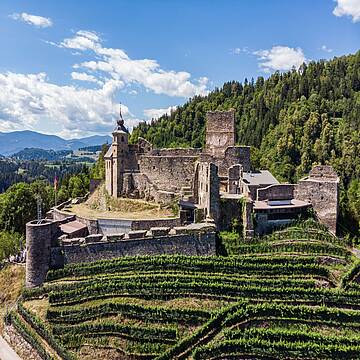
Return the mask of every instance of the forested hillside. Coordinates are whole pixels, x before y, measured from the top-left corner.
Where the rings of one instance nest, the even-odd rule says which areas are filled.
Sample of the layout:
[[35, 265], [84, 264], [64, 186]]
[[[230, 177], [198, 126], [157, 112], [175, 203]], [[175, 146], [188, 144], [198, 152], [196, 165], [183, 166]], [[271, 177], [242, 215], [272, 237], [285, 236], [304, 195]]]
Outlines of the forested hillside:
[[311, 62], [303, 65], [298, 71], [294, 70], [286, 73], [275, 73], [265, 80], [263, 77], [242, 83], [235, 81], [225, 83], [221, 89], [216, 89], [205, 97], [195, 97], [169, 115], [165, 115], [150, 124], [143, 123], [134, 129], [131, 138], [133, 142], [141, 135], [158, 147], [167, 147], [184, 146], [201, 147], [204, 143], [205, 115], [207, 110], [226, 110], [232, 108], [236, 108], [237, 135], [239, 144], [249, 145], [253, 147], [252, 155], [253, 167], [268, 168], [281, 181], [295, 182], [310, 170], [313, 164], [331, 164], [341, 177], [341, 215], [340, 224], [341, 230], [355, 234], [359, 232], [360, 210], [360, 146], [359, 142], [360, 132], [360, 51], [354, 55], [344, 56], [328, 61]]

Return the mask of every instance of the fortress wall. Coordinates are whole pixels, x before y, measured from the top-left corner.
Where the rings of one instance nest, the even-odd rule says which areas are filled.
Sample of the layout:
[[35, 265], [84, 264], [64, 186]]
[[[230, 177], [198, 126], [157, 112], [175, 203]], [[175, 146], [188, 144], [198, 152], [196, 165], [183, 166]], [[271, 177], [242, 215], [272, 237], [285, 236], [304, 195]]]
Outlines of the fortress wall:
[[220, 198], [220, 210], [219, 223], [218, 227], [219, 231], [231, 231], [234, 220], [237, 220], [238, 224], [243, 224], [243, 206], [242, 199], [234, 198]]
[[164, 148], [162, 149], [153, 149], [149, 155], [158, 156], [199, 156], [203, 150], [199, 148]]
[[127, 154], [124, 158], [125, 166], [125, 171], [130, 170], [138, 170], [138, 166], [136, 150], [132, 148], [129, 148], [129, 152]]
[[76, 215], [76, 220], [83, 224], [87, 226], [89, 235], [90, 234], [97, 234], [99, 233], [98, 224], [98, 220], [84, 218]]
[[331, 166], [325, 165], [317, 165], [312, 168], [308, 177], [301, 179], [295, 189], [294, 195], [296, 199], [311, 202], [312, 205], [320, 222], [326, 225], [330, 231], [336, 235], [339, 198], [339, 179], [336, 173]]
[[158, 189], [173, 192], [179, 192], [183, 186], [191, 186], [195, 170], [195, 163], [198, 157], [192, 156], [150, 156], [144, 155], [139, 157], [139, 168], [141, 173], [145, 174], [151, 183], [155, 185]]
[[165, 218], [161, 219], [140, 219], [136, 220], [124, 219], [101, 219], [97, 220], [98, 223], [99, 233], [106, 235], [116, 234], [127, 233], [132, 230], [148, 230], [153, 227], [168, 227], [173, 228], [181, 225], [180, 218]]
[[177, 227], [181, 225], [180, 216], [175, 218], [151, 219], [133, 220], [131, 226], [131, 230], [148, 230], [153, 227], [168, 227], [172, 228]]
[[248, 146], [231, 146], [233, 147], [229, 147], [225, 150], [224, 161], [221, 165], [220, 163], [219, 169], [221, 173], [226, 170], [227, 173], [227, 169], [235, 164], [241, 164], [243, 167], [243, 171], [248, 173], [251, 169], [250, 151], [250, 147]]
[[265, 188], [261, 188], [257, 189], [257, 200], [278, 200], [293, 199], [294, 197], [294, 193], [296, 185], [292, 184], [274, 184], [276, 185], [271, 185]]
[[228, 169], [234, 165], [239, 164], [243, 165], [243, 171], [248, 172], [251, 170], [250, 150], [250, 146], [231, 146], [223, 150], [223, 152], [216, 155], [213, 155], [209, 153], [202, 153], [200, 157], [200, 161], [205, 162], [212, 162], [216, 164], [218, 168], [219, 176], [228, 178]]
[[333, 181], [321, 181], [308, 179], [306, 180], [300, 180], [295, 191], [295, 198], [305, 201], [310, 201], [320, 222], [326, 225], [332, 233], [336, 234], [338, 211], [338, 183]]
[[219, 186], [218, 169], [216, 165], [212, 163], [201, 162], [197, 164], [196, 172], [197, 171], [196, 177], [197, 181], [196, 191], [195, 191], [199, 208], [204, 209], [204, 213], [205, 217], [212, 218], [216, 223], [219, 217]]
[[74, 245], [64, 246], [63, 249], [65, 264], [84, 262], [89, 262], [104, 259], [108, 259], [125, 256], [151, 255], [172, 254], [197, 255], [202, 255], [207, 256], [212, 255], [216, 255], [216, 239], [215, 232], [207, 232], [203, 233], [198, 233], [164, 236], [153, 238], [123, 240], [116, 242], [85, 244], [87, 245]]

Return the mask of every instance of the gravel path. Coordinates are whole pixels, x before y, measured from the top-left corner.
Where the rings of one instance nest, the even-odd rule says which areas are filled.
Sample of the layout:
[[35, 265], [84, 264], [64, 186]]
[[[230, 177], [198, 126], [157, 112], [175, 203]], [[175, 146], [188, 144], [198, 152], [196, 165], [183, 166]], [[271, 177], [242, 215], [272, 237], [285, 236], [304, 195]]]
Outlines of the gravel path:
[[0, 335], [0, 359], [3, 360], [21, 360], [21, 359], [16, 353], [2, 337]]

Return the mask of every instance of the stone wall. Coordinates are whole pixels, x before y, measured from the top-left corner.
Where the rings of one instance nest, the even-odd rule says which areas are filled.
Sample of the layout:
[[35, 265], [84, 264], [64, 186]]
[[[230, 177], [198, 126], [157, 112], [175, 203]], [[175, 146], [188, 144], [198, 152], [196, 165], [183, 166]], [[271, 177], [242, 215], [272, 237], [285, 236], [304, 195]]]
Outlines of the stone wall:
[[229, 166], [228, 173], [228, 177], [227, 192], [230, 194], [240, 194], [241, 186], [240, 187], [242, 176], [243, 170], [242, 165], [238, 164], [237, 164], [230, 167]]
[[257, 197], [256, 199], [261, 201], [264, 200], [278, 200], [293, 199], [294, 197], [294, 190], [295, 192], [296, 185], [292, 184], [275, 184], [269, 186], [265, 188], [261, 188], [257, 189]]
[[218, 169], [216, 165], [212, 163], [198, 162], [196, 168], [196, 175], [195, 177], [196, 181], [194, 192], [195, 196], [195, 200], [198, 205], [199, 209], [204, 209], [204, 216], [213, 219], [216, 223], [219, 217], [219, 186]]
[[231, 166], [235, 164], [241, 164], [243, 167], [243, 171], [248, 172], [251, 170], [250, 150], [250, 146], [233, 146], [235, 147], [230, 147], [225, 150], [224, 160], [226, 168], [227, 169]]
[[181, 188], [185, 186], [191, 186], [195, 170], [195, 163], [198, 157], [194, 156], [150, 156], [144, 155], [139, 157], [139, 164], [140, 172], [146, 176], [152, 184], [154, 184], [158, 189], [177, 193], [180, 192]]
[[168, 227], [173, 228], [181, 225], [180, 219], [178, 216], [173, 218], [146, 219], [131, 220], [129, 219], [98, 219], [97, 221], [98, 223], [99, 233], [104, 235], [125, 233], [126, 234], [133, 230], [148, 230], [153, 227]]
[[198, 156], [201, 154], [202, 150], [199, 148], [164, 148], [162, 149], [153, 149], [148, 155], [159, 156]]
[[253, 202], [248, 198], [244, 198], [243, 217], [243, 223], [244, 235], [245, 239], [251, 239], [254, 235], [254, 227], [252, 213], [253, 215]]
[[295, 190], [295, 198], [301, 200], [311, 202], [313, 208], [320, 222], [326, 225], [332, 233], [336, 234], [338, 211], [339, 182], [325, 179], [323, 180], [316, 179], [310, 177], [300, 180]]
[[71, 245], [63, 247], [64, 258], [66, 264], [82, 262], [89, 262], [104, 259], [109, 259], [124, 256], [151, 255], [170, 254], [199, 255], [207, 256], [216, 254], [216, 239], [215, 232], [198, 232], [200, 233], [160, 236], [155, 238], [131, 239], [127, 239], [115, 242], [108, 242], [80, 245]]
[[243, 203], [241, 198], [220, 198], [220, 214], [218, 224], [218, 231], [231, 231], [234, 220], [236, 220], [240, 226], [243, 222]]

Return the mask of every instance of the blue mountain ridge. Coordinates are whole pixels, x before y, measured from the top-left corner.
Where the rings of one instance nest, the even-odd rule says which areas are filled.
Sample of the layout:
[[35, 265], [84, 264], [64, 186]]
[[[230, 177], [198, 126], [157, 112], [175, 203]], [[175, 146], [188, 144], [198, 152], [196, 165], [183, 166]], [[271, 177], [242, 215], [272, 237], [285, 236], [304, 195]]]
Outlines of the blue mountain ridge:
[[23, 131], [17, 131], [5, 133], [0, 131], [0, 155], [9, 156], [26, 148], [37, 148], [47, 150], [76, 150], [83, 147], [89, 146], [100, 145], [111, 142], [111, 137], [109, 136], [95, 135], [87, 137], [67, 140], [55, 135], [48, 135], [32, 131], [27, 130]]

